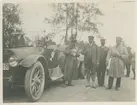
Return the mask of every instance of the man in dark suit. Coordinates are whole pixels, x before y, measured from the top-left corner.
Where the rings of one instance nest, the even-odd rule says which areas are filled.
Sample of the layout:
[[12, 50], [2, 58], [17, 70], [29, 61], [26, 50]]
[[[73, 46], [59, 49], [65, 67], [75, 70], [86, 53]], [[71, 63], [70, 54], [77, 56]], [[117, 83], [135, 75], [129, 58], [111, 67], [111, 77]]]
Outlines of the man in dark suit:
[[99, 67], [97, 71], [98, 85], [100, 86], [104, 86], [105, 73], [106, 69], [106, 59], [108, 51], [108, 49], [105, 45], [105, 39], [103, 38], [99, 41], [101, 42], [101, 46], [99, 48], [100, 52], [100, 56]]
[[127, 73], [126, 72], [126, 77], [129, 77], [130, 75], [131, 63], [132, 56], [131, 47], [127, 47], [128, 54], [128, 58], [125, 62]]
[[95, 44], [94, 39], [94, 37], [93, 36], [89, 36], [88, 39], [89, 43], [86, 45], [82, 53], [85, 55], [84, 62], [86, 71], [86, 75], [87, 83], [86, 87], [90, 87], [91, 86], [90, 83], [90, 78], [92, 78], [92, 88], [96, 88], [95, 80], [96, 76], [96, 70], [99, 64], [99, 47]]

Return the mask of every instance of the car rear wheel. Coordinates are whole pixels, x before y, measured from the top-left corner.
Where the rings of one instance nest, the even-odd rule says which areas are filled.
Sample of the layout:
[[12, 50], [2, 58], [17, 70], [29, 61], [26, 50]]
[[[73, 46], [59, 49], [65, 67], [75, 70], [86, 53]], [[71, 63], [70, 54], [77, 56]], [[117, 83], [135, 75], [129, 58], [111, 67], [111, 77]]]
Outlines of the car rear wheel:
[[28, 97], [29, 101], [35, 101], [39, 100], [42, 95], [44, 89], [45, 81], [45, 74], [43, 65], [38, 61], [28, 70], [27, 71], [25, 77], [25, 90], [26, 94]]

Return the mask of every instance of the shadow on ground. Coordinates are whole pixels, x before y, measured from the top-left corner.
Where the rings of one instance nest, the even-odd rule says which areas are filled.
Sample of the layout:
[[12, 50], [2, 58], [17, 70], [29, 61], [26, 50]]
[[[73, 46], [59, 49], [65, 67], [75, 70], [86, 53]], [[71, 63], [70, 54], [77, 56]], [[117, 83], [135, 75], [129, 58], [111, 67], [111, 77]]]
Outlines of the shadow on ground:
[[[25, 93], [25, 92], [24, 88], [21, 88], [17, 87], [14, 89], [12, 89], [12, 90], [6, 87], [3, 87], [3, 102], [6, 103], [12, 103], [17, 102], [21, 103], [24, 102], [28, 102], [27, 97]], [[54, 88], [60, 86], [62, 83], [62, 81], [55, 81], [51, 83], [50, 83], [49, 87], [48, 87], [44, 90], [44, 94], [47, 90], [48, 91], [54, 87]]]

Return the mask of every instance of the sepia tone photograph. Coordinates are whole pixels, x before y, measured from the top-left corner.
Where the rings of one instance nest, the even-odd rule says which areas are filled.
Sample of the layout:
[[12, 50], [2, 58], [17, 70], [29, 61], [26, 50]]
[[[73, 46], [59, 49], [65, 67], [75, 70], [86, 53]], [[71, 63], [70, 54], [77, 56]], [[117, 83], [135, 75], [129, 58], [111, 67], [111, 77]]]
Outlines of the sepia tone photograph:
[[34, 1], [28, 2], [6, 2], [2, 1], [2, 50], [3, 54], [2, 63], [3, 70], [2, 81], [3, 91], [2, 95], [3, 99], [3, 103], [28, 103], [45, 102], [43, 103], [52, 102], [136, 102], [136, 81], [135, 50], [136, 46], [135, 29], [135, 4], [136, 0], [90, 0], [90, 2], [82, 2], [78, 1], [68, 2], [43, 2]]

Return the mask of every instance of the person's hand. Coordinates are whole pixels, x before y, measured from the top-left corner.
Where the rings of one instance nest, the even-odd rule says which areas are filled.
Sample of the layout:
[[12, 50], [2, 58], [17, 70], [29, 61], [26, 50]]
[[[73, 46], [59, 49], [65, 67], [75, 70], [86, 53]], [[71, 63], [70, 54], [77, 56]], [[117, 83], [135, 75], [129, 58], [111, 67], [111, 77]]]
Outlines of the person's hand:
[[76, 56], [76, 54], [77, 53], [73, 52], [73, 56]]
[[54, 57], [55, 53], [55, 52], [54, 50], [51, 54], [51, 57]]

